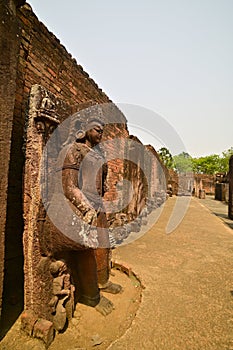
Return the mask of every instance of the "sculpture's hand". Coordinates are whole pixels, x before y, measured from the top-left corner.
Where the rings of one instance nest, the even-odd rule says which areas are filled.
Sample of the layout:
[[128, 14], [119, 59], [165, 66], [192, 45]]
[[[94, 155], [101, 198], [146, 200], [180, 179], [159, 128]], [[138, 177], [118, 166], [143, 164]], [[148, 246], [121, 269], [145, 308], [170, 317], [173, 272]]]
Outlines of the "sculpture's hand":
[[91, 225], [96, 226], [97, 224], [97, 214], [95, 210], [94, 209], [90, 209], [90, 211], [89, 209], [85, 215], [84, 214], [83, 220], [87, 223]]
[[59, 294], [61, 295], [65, 295], [70, 296], [70, 292], [71, 294], [70, 290], [66, 289], [62, 289]]

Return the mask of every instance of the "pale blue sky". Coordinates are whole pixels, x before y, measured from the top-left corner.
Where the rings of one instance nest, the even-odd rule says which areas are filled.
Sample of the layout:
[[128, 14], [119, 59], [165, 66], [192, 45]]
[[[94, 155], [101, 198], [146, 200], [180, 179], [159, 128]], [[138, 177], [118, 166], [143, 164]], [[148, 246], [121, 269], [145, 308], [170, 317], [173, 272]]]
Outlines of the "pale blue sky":
[[[64, 46], [114, 102], [137, 105], [156, 112], [163, 117], [176, 131], [184, 143], [186, 149], [193, 157], [221, 152], [233, 146], [233, 0], [122, 0], [66, 0], [30, 0], [29, 2], [37, 16], [60, 40]], [[158, 125], [136, 120], [131, 116], [128, 120], [130, 130], [146, 143], [154, 143], [151, 135]], [[160, 139], [159, 129], [156, 136]], [[135, 129], [131, 124], [138, 125]], [[154, 142], [156, 150], [158, 145]], [[144, 131], [140, 131], [143, 125]]]

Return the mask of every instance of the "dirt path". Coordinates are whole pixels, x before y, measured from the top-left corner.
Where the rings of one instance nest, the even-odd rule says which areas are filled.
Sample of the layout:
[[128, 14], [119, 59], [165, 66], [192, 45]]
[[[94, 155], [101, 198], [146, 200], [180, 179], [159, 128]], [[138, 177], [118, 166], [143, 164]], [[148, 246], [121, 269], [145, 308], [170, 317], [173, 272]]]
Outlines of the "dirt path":
[[[115, 280], [123, 284], [125, 288], [124, 293], [118, 296], [110, 296], [116, 307], [113, 313], [105, 318], [100, 318], [95, 310], [79, 305], [73, 323], [67, 331], [57, 337], [49, 350], [74, 350], [83, 349], [134, 350], [143, 349], [154, 350], [233, 350], [233, 272], [233, 231], [219, 218], [211, 213], [200, 200], [192, 198], [187, 214], [177, 229], [168, 236], [164, 231], [176, 199], [174, 196], [168, 199], [161, 216], [156, 224], [143, 236], [132, 243], [114, 250], [114, 258], [128, 263], [141, 278], [145, 288], [142, 293], [142, 299], [139, 307], [140, 292], [136, 281], [119, 272], [116, 273]], [[25, 336], [18, 337], [18, 323], [14, 331], [12, 329], [0, 344], [0, 350], [42, 350], [41, 343], [33, 341]]]
[[179, 227], [171, 235], [166, 235], [165, 228], [174, 203], [176, 199], [174, 197], [169, 199], [157, 224], [143, 237], [131, 244], [120, 248], [116, 252], [116, 257], [127, 261], [142, 278], [146, 288], [143, 294], [142, 303], [132, 326], [121, 339], [115, 341], [108, 349], [115, 350], [130, 349], [187, 350], [233, 350], [233, 298], [231, 292], [233, 288], [233, 231], [224, 224], [218, 217], [214, 215], [196, 199], [192, 199], [187, 213]]

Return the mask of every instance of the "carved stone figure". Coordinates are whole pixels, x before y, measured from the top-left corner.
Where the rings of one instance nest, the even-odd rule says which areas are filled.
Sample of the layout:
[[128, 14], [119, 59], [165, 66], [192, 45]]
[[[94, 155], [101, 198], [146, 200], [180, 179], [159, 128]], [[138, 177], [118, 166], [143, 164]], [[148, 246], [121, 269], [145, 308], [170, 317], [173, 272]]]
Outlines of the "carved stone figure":
[[62, 149], [59, 158], [61, 162], [58, 165], [57, 173], [62, 174], [62, 189], [57, 188], [53, 199], [48, 210], [48, 215], [55, 220], [52, 223], [59, 227], [59, 231], [50, 227], [50, 235], [51, 243], [47, 239], [46, 255], [55, 256], [65, 251], [75, 252], [76, 269], [78, 284], [77, 289], [78, 297], [78, 301], [85, 304], [97, 308], [95, 309], [104, 315], [109, 314], [113, 308], [112, 302], [99, 293], [101, 291], [115, 294], [123, 290], [120, 286], [109, 281], [110, 269], [110, 249], [108, 225], [102, 199], [104, 192], [107, 169], [103, 155], [99, 146], [102, 137], [103, 129], [103, 123], [98, 119], [90, 117], [83, 130], [76, 130], [76, 141]]
[[50, 267], [50, 272], [53, 277], [53, 296], [49, 303], [53, 316], [53, 322], [54, 328], [58, 331], [62, 331], [66, 324], [67, 319], [69, 320], [72, 318], [74, 309], [74, 293], [75, 287], [71, 283], [71, 278], [68, 272], [66, 263], [62, 260], [51, 262]]
[[[107, 292], [118, 293], [122, 287], [109, 283], [110, 261], [110, 253], [107, 223], [105, 213], [101, 210], [106, 172], [105, 161], [98, 145], [102, 135], [103, 127], [102, 123], [80, 130], [80, 124], [88, 118], [76, 115], [72, 125], [72, 108], [43, 87], [35, 84], [31, 91], [29, 105], [29, 113], [26, 127], [25, 144], [24, 211], [24, 233], [23, 237], [24, 253], [25, 309], [33, 313], [37, 319], [42, 319], [50, 321], [58, 331], [63, 329], [64, 325], [72, 314], [73, 301], [71, 284], [75, 285], [74, 302], [81, 302], [94, 307], [104, 315], [108, 314], [113, 308], [112, 302], [100, 295], [101, 288]], [[100, 194], [96, 195], [96, 188], [90, 187], [88, 178], [93, 178], [94, 170], [96, 166], [101, 168], [96, 178]], [[57, 261], [65, 261], [71, 272], [72, 278], [72, 284], [68, 272], [59, 269]], [[79, 165], [88, 153], [87, 161], [92, 160], [86, 168], [79, 169]], [[65, 155], [59, 167], [57, 163], [59, 153]], [[30, 326], [30, 316], [27, 321]], [[76, 141], [74, 136], [76, 132]]]
[[55, 107], [55, 104], [54, 103], [48, 95], [48, 93], [46, 93], [44, 98], [42, 99], [41, 104], [41, 109], [44, 110], [51, 112], [51, 109], [52, 111]]

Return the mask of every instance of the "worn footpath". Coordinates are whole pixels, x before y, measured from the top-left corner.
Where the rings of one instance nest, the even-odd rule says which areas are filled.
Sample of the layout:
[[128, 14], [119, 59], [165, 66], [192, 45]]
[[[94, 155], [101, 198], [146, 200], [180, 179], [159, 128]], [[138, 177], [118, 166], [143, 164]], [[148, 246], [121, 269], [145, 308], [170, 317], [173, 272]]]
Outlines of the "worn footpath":
[[[77, 305], [76, 316], [71, 326], [64, 334], [58, 335], [50, 348], [72, 350], [83, 349], [134, 350], [142, 349], [155, 350], [233, 350], [233, 232], [231, 224], [227, 218], [227, 206], [210, 198], [203, 200], [192, 197], [186, 214], [178, 227], [170, 234], [165, 234], [165, 228], [177, 198], [173, 197], [168, 199], [156, 224], [150, 229], [144, 228], [145, 234], [131, 243], [113, 250], [113, 258], [117, 261], [128, 265], [140, 278], [144, 288], [141, 292], [138, 283], [117, 271], [116, 276], [112, 279], [123, 284], [125, 291], [120, 295], [111, 297], [116, 307], [112, 314], [104, 318], [93, 309]], [[31, 340], [25, 336], [19, 337], [19, 322], [0, 345], [1, 349], [44, 350], [40, 341]], [[150, 219], [153, 223], [153, 214]]]
[[[192, 197], [187, 213], [176, 230], [169, 235], [165, 233], [166, 224], [176, 198], [174, 197], [168, 200], [159, 220], [144, 236], [132, 243], [116, 250], [115, 257], [128, 262], [141, 277], [145, 287], [140, 307], [132, 325], [122, 337], [108, 347], [112, 350], [132, 349], [185, 350], [233, 350], [233, 299], [232, 295], [233, 285], [233, 230], [207, 208], [201, 200]], [[218, 210], [217, 205], [221, 207], [222, 203], [215, 203], [215, 214]]]

